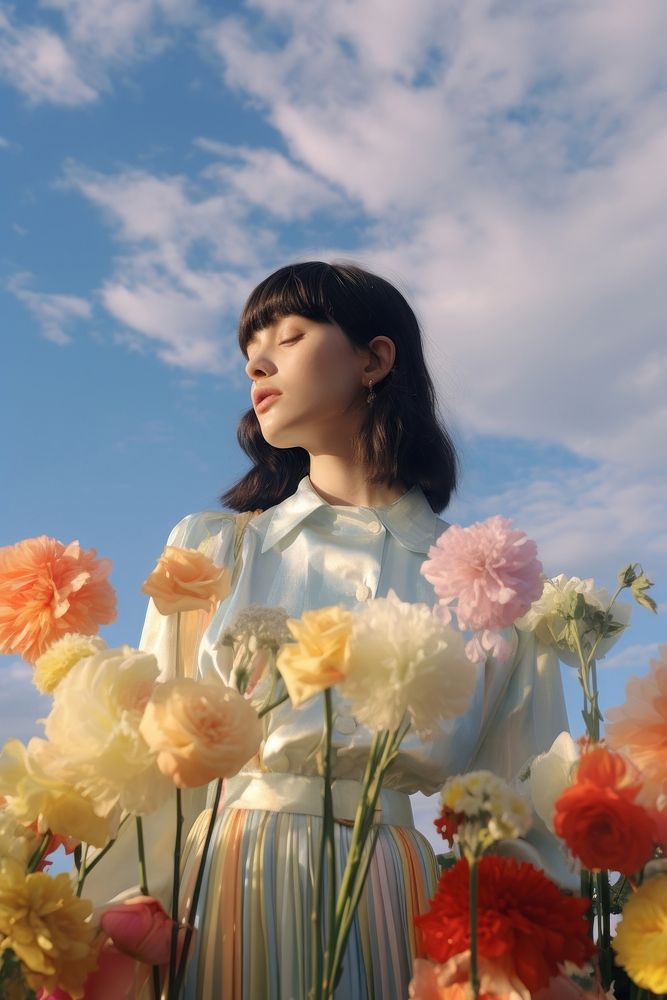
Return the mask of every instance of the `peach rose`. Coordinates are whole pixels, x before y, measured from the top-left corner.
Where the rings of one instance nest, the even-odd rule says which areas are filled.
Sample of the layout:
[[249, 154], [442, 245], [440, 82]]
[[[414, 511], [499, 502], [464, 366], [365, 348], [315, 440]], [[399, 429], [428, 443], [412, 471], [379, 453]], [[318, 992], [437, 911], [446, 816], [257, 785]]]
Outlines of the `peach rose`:
[[141, 587], [142, 591], [152, 598], [159, 612], [164, 615], [199, 609], [209, 611], [229, 594], [231, 580], [229, 571], [225, 568], [216, 566], [207, 556], [195, 549], [177, 547], [167, 545], [155, 568]]
[[219, 778], [233, 776], [258, 751], [262, 737], [261, 723], [254, 708], [239, 693], [219, 682], [202, 682], [187, 678], [179, 678], [157, 685], [146, 707], [139, 729], [147, 744], [157, 755], [157, 764], [162, 773], [171, 778], [178, 787], [197, 787]]
[[283, 678], [293, 705], [297, 707], [313, 695], [343, 680], [349, 658], [350, 641], [353, 619], [352, 613], [339, 605], [303, 612], [301, 619], [288, 619], [286, 624], [297, 641], [285, 644], [278, 655], [277, 666]]
[[[439, 964], [420, 958], [415, 959], [413, 967], [413, 978], [409, 985], [409, 997], [413, 1000], [469, 1000], [472, 995], [469, 985], [470, 965], [470, 952], [466, 951], [455, 956], [443, 964]], [[514, 972], [506, 963], [490, 961], [480, 957], [479, 962], [480, 990], [480, 1000], [530, 1000], [530, 993]]]

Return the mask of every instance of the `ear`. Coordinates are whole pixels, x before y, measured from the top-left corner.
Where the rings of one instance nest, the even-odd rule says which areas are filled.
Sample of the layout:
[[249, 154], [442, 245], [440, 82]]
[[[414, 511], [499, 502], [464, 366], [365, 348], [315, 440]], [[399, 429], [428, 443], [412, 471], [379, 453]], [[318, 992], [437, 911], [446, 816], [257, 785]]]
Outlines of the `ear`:
[[369, 360], [364, 369], [364, 373], [373, 379], [376, 384], [384, 378], [393, 369], [396, 355], [396, 348], [394, 343], [388, 336], [376, 336], [367, 346], [369, 353]]

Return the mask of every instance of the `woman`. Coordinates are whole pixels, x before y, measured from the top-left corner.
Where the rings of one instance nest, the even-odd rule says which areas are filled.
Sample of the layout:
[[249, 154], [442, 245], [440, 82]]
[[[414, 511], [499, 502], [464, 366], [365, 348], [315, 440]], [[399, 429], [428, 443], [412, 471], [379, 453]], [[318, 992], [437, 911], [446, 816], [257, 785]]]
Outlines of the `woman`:
[[[455, 489], [457, 465], [454, 446], [437, 416], [435, 392], [424, 359], [418, 322], [404, 297], [388, 282], [355, 266], [309, 262], [281, 268], [253, 290], [240, 318], [239, 343], [246, 360], [253, 407], [241, 419], [237, 438], [253, 463], [249, 472], [220, 498], [231, 511], [259, 511], [247, 523], [230, 596], [220, 604], [204, 635], [191, 643], [190, 672], [230, 680], [229, 651], [218, 642], [239, 611], [251, 604], [283, 606], [293, 618], [308, 609], [335, 604], [353, 606], [394, 590], [402, 600], [434, 604], [434, 592], [419, 570], [429, 548], [448, 525], [438, 516]], [[198, 930], [186, 980], [185, 997], [233, 1000], [306, 1000], [310, 967], [309, 944], [313, 881], [321, 830], [321, 787], [316, 758], [323, 729], [323, 699], [316, 695], [296, 711], [287, 701], [267, 715], [260, 755], [228, 784], [224, 806], [217, 820], [197, 916]], [[533, 754], [543, 751], [567, 725], [558, 664], [551, 652], [536, 647], [533, 635], [512, 633], [513, 655], [507, 665], [488, 660], [467, 716], [442, 724], [437, 738], [425, 744], [409, 732], [385, 779], [379, 818], [380, 830], [364, 894], [345, 953], [336, 997], [342, 1000], [392, 1000], [407, 997], [412, 961], [421, 949], [413, 918], [426, 909], [439, 875], [433, 849], [413, 825], [409, 793], [435, 794], [450, 774], [483, 765], [512, 778]], [[338, 872], [345, 862], [358, 790], [372, 736], [334, 690], [333, 773], [341, 788], [335, 827]], [[234, 514], [207, 512], [186, 517], [171, 533], [169, 544], [203, 548], [220, 565], [234, 565]], [[141, 645], [157, 652], [165, 675], [170, 671], [173, 625], [150, 607]], [[167, 896], [172, 828], [158, 823], [146, 837], [154, 846], [153, 893]], [[204, 819], [192, 826], [183, 884], [191, 883]], [[202, 805], [193, 796], [188, 823]], [[156, 849], [161, 831], [164, 855]]]

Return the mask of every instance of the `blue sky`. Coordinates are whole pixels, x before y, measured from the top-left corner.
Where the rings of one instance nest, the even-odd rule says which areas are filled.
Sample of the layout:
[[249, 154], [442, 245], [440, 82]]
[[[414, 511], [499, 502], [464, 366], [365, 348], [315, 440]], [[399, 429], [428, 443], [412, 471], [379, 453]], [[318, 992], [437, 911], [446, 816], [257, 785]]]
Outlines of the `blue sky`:
[[[103, 632], [109, 643], [137, 642], [145, 608], [139, 587], [174, 523], [187, 512], [207, 508], [247, 467], [234, 433], [250, 397], [234, 332], [240, 305], [257, 280], [291, 258], [353, 259], [397, 281], [418, 310], [441, 405], [463, 451], [464, 473], [460, 494], [446, 517], [465, 523], [500, 511], [537, 539], [547, 572], [590, 576], [611, 589], [618, 569], [628, 561], [642, 561], [664, 605], [666, 568], [664, 265], [667, 254], [665, 5], [659, 0], [548, 3], [344, 0], [266, 0], [221, 6], [192, 0], [45, 0], [12, 5], [0, 2], [0, 326], [5, 362], [0, 369], [4, 413], [1, 545], [44, 533], [92, 547], [113, 560], [119, 620]], [[633, 626], [602, 670], [603, 706], [620, 702], [631, 673], [643, 673], [665, 633], [661, 618], [636, 608]], [[7, 656], [0, 705], [0, 737], [28, 737], [48, 704], [31, 689], [27, 667]], [[579, 693], [570, 671], [564, 676], [572, 726], [579, 732]], [[421, 807], [419, 820], [428, 832], [433, 809]]]

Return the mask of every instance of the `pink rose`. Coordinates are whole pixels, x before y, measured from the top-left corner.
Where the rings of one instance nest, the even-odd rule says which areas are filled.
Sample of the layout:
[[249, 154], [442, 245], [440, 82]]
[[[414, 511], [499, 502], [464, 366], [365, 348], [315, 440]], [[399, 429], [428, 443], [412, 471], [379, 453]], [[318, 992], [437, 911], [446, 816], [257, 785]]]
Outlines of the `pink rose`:
[[107, 908], [102, 915], [100, 923], [102, 928], [119, 951], [149, 965], [162, 965], [168, 963], [169, 959], [172, 929], [174, 923], [162, 906], [159, 901], [149, 896], [139, 896]]
[[151, 750], [157, 753], [157, 764], [161, 772], [171, 778], [178, 787], [197, 787], [216, 779], [231, 777], [258, 752], [262, 737], [261, 723], [253, 706], [236, 691], [219, 682], [204, 682], [182, 677], [157, 685], [146, 707], [139, 729]]

